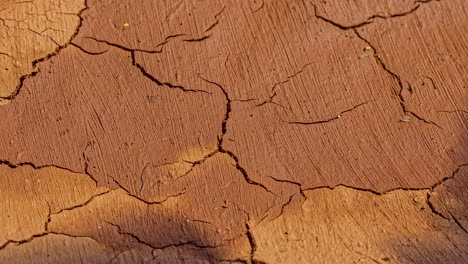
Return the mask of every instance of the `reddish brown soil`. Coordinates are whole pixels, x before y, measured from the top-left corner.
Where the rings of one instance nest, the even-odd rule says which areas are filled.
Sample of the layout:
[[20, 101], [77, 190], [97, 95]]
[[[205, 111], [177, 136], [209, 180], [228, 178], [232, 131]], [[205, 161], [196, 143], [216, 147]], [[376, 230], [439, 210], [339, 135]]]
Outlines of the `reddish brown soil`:
[[4, 86], [0, 87], [0, 211], [0, 263], [464, 263], [468, 257], [468, 103], [468, 1], [404, 1], [382, 0], [337, 1], [306, 0], [192, 1], [38, 0], [22, 2], [8, 1], [0, 3], [0, 77]]

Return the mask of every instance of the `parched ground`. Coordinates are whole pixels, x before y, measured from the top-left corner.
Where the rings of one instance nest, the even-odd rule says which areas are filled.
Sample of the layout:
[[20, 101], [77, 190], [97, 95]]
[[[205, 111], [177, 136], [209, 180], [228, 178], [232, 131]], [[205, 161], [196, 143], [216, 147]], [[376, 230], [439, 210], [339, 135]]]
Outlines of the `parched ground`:
[[362, 0], [352, 1], [330, 0], [136, 0], [4, 0], [0, 6], [0, 263], [419, 263], [466, 263], [468, 254], [468, 0]]

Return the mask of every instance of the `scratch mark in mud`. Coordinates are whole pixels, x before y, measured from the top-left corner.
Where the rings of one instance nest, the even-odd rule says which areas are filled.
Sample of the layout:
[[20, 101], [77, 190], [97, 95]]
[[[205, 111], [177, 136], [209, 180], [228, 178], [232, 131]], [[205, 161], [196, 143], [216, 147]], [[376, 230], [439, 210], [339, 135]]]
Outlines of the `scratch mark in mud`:
[[144, 187], [144, 174], [147, 167], [148, 165], [149, 167], [150, 163], [146, 163], [146, 164], [142, 170], [141, 174], [140, 175], [140, 184], [141, 184], [140, 188], [138, 192], [138, 194], [142, 194], [141, 193]]

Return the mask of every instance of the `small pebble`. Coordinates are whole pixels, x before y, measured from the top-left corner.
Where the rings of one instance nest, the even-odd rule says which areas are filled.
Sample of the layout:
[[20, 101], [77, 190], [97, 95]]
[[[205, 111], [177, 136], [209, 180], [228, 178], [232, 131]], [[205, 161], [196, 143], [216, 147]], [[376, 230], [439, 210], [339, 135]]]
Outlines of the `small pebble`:
[[365, 54], [361, 55], [357, 58], [362, 59], [363, 59], [369, 56], [366, 52]]
[[405, 115], [403, 116], [402, 117], [400, 121], [403, 122], [411, 122], [410, 116]]

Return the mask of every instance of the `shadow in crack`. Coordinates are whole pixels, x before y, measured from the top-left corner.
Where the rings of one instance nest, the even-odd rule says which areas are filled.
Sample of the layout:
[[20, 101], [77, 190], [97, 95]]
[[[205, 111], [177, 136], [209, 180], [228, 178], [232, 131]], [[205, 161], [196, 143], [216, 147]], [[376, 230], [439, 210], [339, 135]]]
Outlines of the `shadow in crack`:
[[0, 250], [0, 263], [16, 264], [33, 263], [39, 264], [60, 263], [109, 263], [116, 254], [114, 250], [90, 238], [84, 237], [75, 237], [59, 234], [43, 234], [45, 235], [36, 236], [29, 241], [20, 244], [10, 243]]
[[[98, 197], [85, 206], [53, 215], [48, 225], [49, 231], [79, 237], [89, 237], [110, 248], [119, 252], [112, 263], [218, 263], [222, 260], [235, 259], [246, 259], [250, 254], [250, 248], [248, 240], [243, 231], [235, 233], [228, 232], [221, 226], [205, 221], [202, 216], [198, 219], [181, 214], [179, 210], [183, 205], [184, 201], [176, 197], [159, 204], [146, 203], [131, 196], [119, 189]], [[204, 213], [216, 217], [216, 213], [208, 210]]]
[[[391, 240], [387, 248], [391, 255], [387, 257], [382, 258], [382, 263], [386, 262], [391, 263], [419, 263], [423, 264], [432, 263], [446, 263], [459, 264], [466, 263], [466, 259], [468, 258], [467, 245], [468, 240], [461, 235], [455, 236], [449, 234], [450, 240], [440, 239], [434, 238], [433, 235], [425, 236], [402, 237], [401, 240], [395, 239]], [[440, 234], [441, 237], [446, 235]]]

